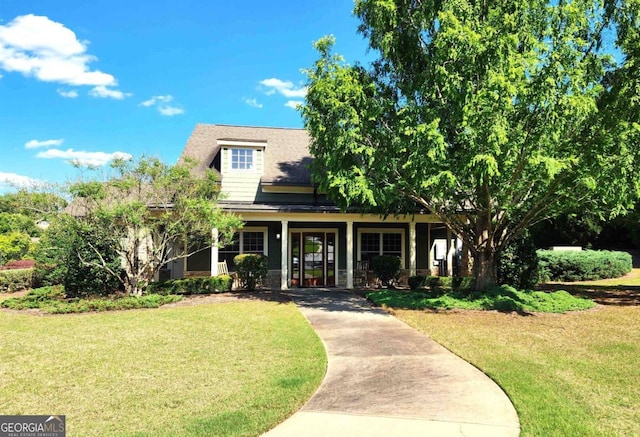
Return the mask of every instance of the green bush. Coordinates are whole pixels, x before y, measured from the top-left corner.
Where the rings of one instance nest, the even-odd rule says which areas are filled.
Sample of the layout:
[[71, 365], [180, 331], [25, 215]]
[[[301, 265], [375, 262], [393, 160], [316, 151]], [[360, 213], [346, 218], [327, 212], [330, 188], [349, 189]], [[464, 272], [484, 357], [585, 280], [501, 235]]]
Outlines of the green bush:
[[401, 260], [398, 256], [381, 255], [372, 257], [370, 267], [376, 276], [382, 283], [382, 285], [389, 285], [389, 283], [397, 278], [401, 270]]
[[422, 275], [413, 275], [415, 276], [410, 276], [408, 279], [408, 284], [411, 290], [417, 290], [423, 288], [427, 283], [427, 277]]
[[263, 286], [266, 281], [268, 270], [267, 257], [260, 254], [242, 254], [234, 257], [234, 262], [240, 282], [241, 287], [246, 289], [252, 291], [259, 287]]
[[30, 288], [32, 287], [33, 269], [2, 270], [0, 272], [0, 292], [8, 292], [10, 293]]
[[521, 289], [530, 289], [537, 285], [539, 277], [539, 263], [535, 245], [528, 232], [508, 244], [499, 255], [498, 272], [498, 283], [512, 286]]
[[464, 294], [455, 291], [438, 294], [419, 292], [410, 292], [395, 290], [381, 290], [370, 293], [366, 296], [376, 304], [394, 308], [419, 309], [455, 309], [494, 310], [506, 312], [544, 312], [563, 313], [568, 311], [589, 309], [596, 305], [592, 300], [572, 296], [564, 290], [550, 293], [540, 291], [524, 290], [518, 290], [506, 285], [494, 289]]
[[213, 277], [192, 278], [171, 280], [162, 282], [154, 282], [149, 284], [146, 290], [147, 294], [161, 294], [165, 295], [169, 294], [184, 295], [206, 294], [219, 293], [230, 291], [233, 283], [232, 277], [228, 275], [220, 275]]
[[584, 281], [620, 277], [632, 271], [632, 256], [626, 252], [612, 251], [594, 251], [590, 250], [580, 251], [562, 251], [538, 250], [540, 274], [540, 280], [544, 282], [549, 281]]
[[19, 298], [11, 298], [0, 302], [0, 306], [16, 310], [37, 309], [50, 313], [56, 314], [90, 312], [133, 309], [148, 308], [156, 308], [162, 305], [178, 301], [182, 298], [181, 296], [152, 294], [143, 296], [85, 298], [81, 299], [74, 298], [68, 299], [62, 286], [48, 286], [31, 290], [28, 294]]
[[31, 239], [29, 235], [25, 233], [17, 231], [13, 231], [4, 234], [0, 234], [0, 253], [2, 257], [2, 264], [13, 260], [17, 260], [21, 259], [27, 255], [31, 247]]
[[408, 281], [411, 290], [418, 290], [424, 287], [428, 287], [433, 292], [441, 291], [443, 289], [447, 289], [458, 292], [468, 292], [472, 290], [474, 286], [474, 278], [470, 277], [465, 277], [455, 276], [451, 277], [437, 276], [427, 276], [418, 275], [414, 276], [411, 276]]
[[107, 226], [97, 229], [89, 226], [72, 217], [63, 216], [53, 222], [44, 234], [34, 251], [35, 265], [34, 286], [64, 285], [67, 295], [71, 297], [108, 296], [121, 287], [120, 280], [104, 268], [95, 265], [105, 263], [111, 271], [122, 276], [122, 269], [121, 260], [114, 248], [116, 244]]

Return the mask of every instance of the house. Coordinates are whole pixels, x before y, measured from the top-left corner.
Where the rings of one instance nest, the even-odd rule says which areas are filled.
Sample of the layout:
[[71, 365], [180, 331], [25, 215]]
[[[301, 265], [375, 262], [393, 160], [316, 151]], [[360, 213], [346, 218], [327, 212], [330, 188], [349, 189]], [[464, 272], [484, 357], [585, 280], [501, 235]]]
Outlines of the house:
[[410, 275], [451, 275], [460, 264], [460, 243], [435, 216], [424, 212], [396, 217], [340, 211], [312, 182], [308, 165], [312, 160], [309, 151], [309, 136], [304, 129], [197, 124], [179, 160], [189, 157], [200, 163], [196, 170], [202, 172], [207, 168], [214, 168], [218, 173], [224, 198], [219, 207], [238, 214], [246, 223], [230, 247], [214, 247], [191, 256], [180, 266], [178, 262], [171, 267], [171, 278], [217, 274], [218, 262], [223, 261], [233, 270], [233, 257], [242, 253], [261, 253], [268, 256], [269, 286], [283, 288], [304, 286], [335, 286], [351, 288], [358, 284], [358, 267], [375, 255], [394, 255], [401, 258], [404, 278]]

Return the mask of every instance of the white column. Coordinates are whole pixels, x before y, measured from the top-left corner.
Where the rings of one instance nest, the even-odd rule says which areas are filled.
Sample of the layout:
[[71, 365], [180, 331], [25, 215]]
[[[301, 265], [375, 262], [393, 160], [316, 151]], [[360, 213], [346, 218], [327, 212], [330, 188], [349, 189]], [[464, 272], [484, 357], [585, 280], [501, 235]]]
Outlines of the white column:
[[282, 227], [281, 232], [281, 290], [288, 290], [288, 221], [282, 221], [281, 223]]
[[446, 247], [447, 253], [446, 251], [447, 267], [447, 275], [452, 277], [453, 273], [453, 259], [454, 245], [451, 244], [452, 237], [452, 233], [450, 229], [448, 227], [447, 230], [447, 242]]
[[353, 222], [348, 220], [347, 224], [346, 237], [346, 246], [347, 252], [346, 257], [347, 280], [346, 289], [353, 289], [353, 278], [354, 280], [353, 271]]
[[219, 251], [218, 244], [219, 233], [217, 228], [212, 228], [212, 236], [211, 259], [211, 276], [217, 276], [218, 274]]
[[416, 275], [416, 268], [417, 264], [416, 255], [416, 222], [410, 222], [409, 225], [409, 275], [412, 276]]

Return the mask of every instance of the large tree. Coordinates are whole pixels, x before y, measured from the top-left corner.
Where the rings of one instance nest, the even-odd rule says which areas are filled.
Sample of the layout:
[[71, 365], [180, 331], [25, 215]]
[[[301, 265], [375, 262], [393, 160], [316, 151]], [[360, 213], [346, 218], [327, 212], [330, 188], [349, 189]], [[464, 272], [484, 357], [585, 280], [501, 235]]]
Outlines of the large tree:
[[496, 285], [498, 257], [502, 249], [530, 225], [576, 207], [607, 215], [620, 213], [631, 205], [640, 185], [636, 176], [639, 140], [640, 50], [638, 0], [579, 0], [567, 1], [511, 0], [489, 1], [457, 0], [356, 0], [355, 15], [362, 21], [359, 29], [378, 58], [369, 65], [347, 65], [341, 57], [332, 53], [333, 37], [325, 37], [315, 44], [321, 56], [308, 71], [308, 92], [302, 112], [310, 134], [315, 180], [343, 207], [356, 204], [365, 209], [387, 213], [407, 213], [422, 207], [436, 215], [462, 239], [473, 256], [477, 289]]
[[[206, 250], [214, 244], [225, 244], [242, 222], [235, 216], [224, 212], [216, 205], [220, 192], [215, 173], [212, 169], [200, 177], [193, 174], [194, 163], [188, 162], [170, 166], [155, 158], [144, 157], [137, 161], [119, 159], [112, 164], [113, 174], [106, 180], [79, 181], [71, 185], [70, 190], [73, 199], [68, 209], [82, 224], [84, 244], [93, 251], [93, 256], [83, 257], [82, 252], [78, 252], [81, 261], [88, 265], [100, 268], [117, 278], [129, 294], [140, 295], [162, 266], [172, 261], [182, 259], [202, 250]], [[104, 241], [105, 229], [114, 249], [122, 260], [123, 271], [113, 268], [109, 258], [103, 257], [102, 244], [96, 244]], [[219, 229], [219, 241], [212, 241], [212, 228]]]

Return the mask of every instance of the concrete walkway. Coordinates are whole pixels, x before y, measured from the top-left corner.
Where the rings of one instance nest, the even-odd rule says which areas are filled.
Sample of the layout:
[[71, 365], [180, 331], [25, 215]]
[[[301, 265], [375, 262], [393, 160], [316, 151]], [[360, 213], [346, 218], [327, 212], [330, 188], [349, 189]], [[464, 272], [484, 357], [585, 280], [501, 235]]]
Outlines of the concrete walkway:
[[328, 369], [321, 386], [303, 408], [265, 435], [269, 437], [364, 436], [368, 437], [413, 436], [463, 436], [510, 437], [519, 435], [519, 421], [514, 408], [504, 392], [490, 379], [477, 369], [425, 336], [381, 310], [371, 307], [366, 300], [352, 293], [338, 290], [308, 290], [288, 291], [324, 343], [328, 357]]

